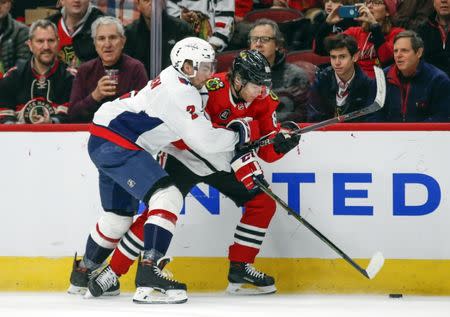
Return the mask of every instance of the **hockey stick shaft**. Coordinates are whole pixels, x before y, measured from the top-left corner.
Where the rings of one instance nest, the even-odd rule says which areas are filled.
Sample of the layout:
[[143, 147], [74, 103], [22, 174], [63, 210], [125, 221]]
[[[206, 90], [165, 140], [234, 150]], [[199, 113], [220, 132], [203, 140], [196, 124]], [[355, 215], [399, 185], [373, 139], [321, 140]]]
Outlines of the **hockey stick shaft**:
[[372, 278], [368, 275], [367, 271], [360, 266], [351, 258], [318, 230], [312, 225], [302, 217], [298, 214], [291, 208], [279, 197], [275, 194], [267, 187], [257, 178], [254, 178], [255, 183], [260, 189], [274, 200], [284, 208], [287, 212], [287, 213], [295, 218], [302, 224], [316, 235], [320, 239], [331, 248], [338, 254], [348, 263], [360, 273], [369, 279]]
[[[374, 102], [370, 105], [362, 109], [356, 110], [352, 112], [322, 121], [305, 127], [291, 133], [291, 135], [299, 135], [303, 134], [320, 129], [337, 123], [344, 122], [364, 116], [375, 112], [383, 108], [385, 100], [386, 94], [386, 88], [385, 77], [383, 72], [379, 67], [374, 67], [375, 77], [376, 81], [377, 91]], [[267, 136], [265, 136], [260, 139], [254, 142], [249, 148], [255, 148], [261, 146], [265, 146], [273, 143], [273, 139], [271, 139]]]
[[345, 114], [336, 117], [314, 124], [308, 126], [295, 132], [294, 134], [302, 134], [322, 128], [336, 123], [348, 121], [377, 111], [381, 109], [384, 105], [386, 94], [386, 88], [385, 77], [383, 72], [379, 67], [374, 67], [374, 70], [376, 82], [377, 92], [373, 103], [365, 108], [361, 109]]
[[375, 102], [369, 106], [363, 109], [354, 111], [350, 113], [339, 116], [310, 125], [296, 131], [292, 135], [302, 134], [313, 131], [338, 123], [347, 121], [369, 114], [378, 110], [382, 107]]

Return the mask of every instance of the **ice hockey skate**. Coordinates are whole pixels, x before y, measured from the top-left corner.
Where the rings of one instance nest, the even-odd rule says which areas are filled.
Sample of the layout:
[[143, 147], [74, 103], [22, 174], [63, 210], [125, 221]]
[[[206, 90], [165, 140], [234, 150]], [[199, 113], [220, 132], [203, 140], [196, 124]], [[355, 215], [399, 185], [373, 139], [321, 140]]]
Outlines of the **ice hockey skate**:
[[276, 292], [276, 288], [274, 284], [274, 278], [264, 273], [259, 271], [250, 264], [241, 262], [231, 262], [228, 277], [229, 284], [226, 290], [229, 294], [246, 295], [271, 294]]
[[91, 273], [90, 279], [88, 283], [87, 290], [84, 296], [86, 298], [98, 297], [104, 294], [109, 290], [111, 291], [115, 289], [118, 290], [119, 284], [118, 276], [114, 272], [109, 265], [108, 266], [99, 268]]
[[[82, 266], [81, 263], [82, 260], [77, 259], [77, 254], [75, 254], [73, 262], [73, 266], [70, 278], [70, 284], [69, 288], [67, 292], [73, 295], [85, 295], [88, 287], [88, 283], [92, 272], [87, 268]], [[102, 295], [109, 296], [115, 296], [120, 294], [120, 284], [118, 284], [107, 291]]]
[[163, 269], [166, 264], [170, 262], [170, 258], [161, 258], [156, 264], [153, 260], [143, 259], [138, 265], [136, 280], [136, 285], [137, 289], [133, 298], [133, 302], [141, 304], [178, 304], [186, 302], [188, 298], [186, 290], [186, 284], [173, 280], [168, 272]]

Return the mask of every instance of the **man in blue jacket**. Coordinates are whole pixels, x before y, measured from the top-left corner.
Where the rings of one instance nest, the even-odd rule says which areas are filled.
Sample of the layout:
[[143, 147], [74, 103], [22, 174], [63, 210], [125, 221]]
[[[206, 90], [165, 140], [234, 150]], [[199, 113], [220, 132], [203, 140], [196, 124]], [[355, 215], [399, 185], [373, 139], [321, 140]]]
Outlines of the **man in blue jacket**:
[[447, 75], [435, 66], [421, 60], [424, 50], [424, 45], [422, 40], [414, 31], [405, 31], [398, 34], [394, 40], [394, 56], [395, 64], [385, 69], [387, 85], [387, 94], [385, 106], [378, 114], [380, 121], [399, 122], [445, 122], [449, 120], [450, 94], [450, 81]]
[[[308, 121], [321, 121], [364, 108], [373, 102], [375, 94], [375, 82], [369, 78], [356, 63], [359, 55], [358, 45], [355, 39], [347, 34], [342, 33], [337, 35], [327, 37], [324, 44], [326, 49], [329, 53], [331, 65], [317, 73], [316, 78], [311, 90], [311, 95], [310, 99], [311, 105], [308, 109]], [[369, 119], [364, 117], [353, 121], [365, 121]]]

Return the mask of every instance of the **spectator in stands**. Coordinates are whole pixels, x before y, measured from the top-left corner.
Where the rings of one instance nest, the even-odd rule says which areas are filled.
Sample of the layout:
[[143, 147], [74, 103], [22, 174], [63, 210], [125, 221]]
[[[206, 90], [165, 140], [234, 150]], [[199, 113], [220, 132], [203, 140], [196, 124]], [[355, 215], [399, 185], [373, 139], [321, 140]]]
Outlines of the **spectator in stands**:
[[280, 97], [280, 103], [277, 109], [277, 116], [279, 121], [305, 121], [307, 112], [306, 107], [309, 98], [308, 95], [310, 84], [307, 73], [296, 65], [292, 64], [286, 62], [286, 55], [283, 50], [284, 38], [277, 25], [274, 21], [266, 19], [259, 19], [254, 24], [250, 30], [248, 37], [250, 49], [256, 49], [265, 56], [271, 66], [272, 76], [272, 89]]
[[192, 0], [167, 0], [167, 11], [169, 15], [180, 18], [188, 23], [192, 24], [196, 36], [206, 40], [211, 44], [216, 51], [223, 51], [228, 45], [233, 34], [235, 7], [235, 0], [206, 0], [202, 1]]
[[[358, 26], [358, 22], [353, 19], [343, 19], [330, 27], [326, 21], [326, 19], [333, 10], [341, 5], [349, 5], [351, 1], [345, 0], [324, 0], [324, 9], [322, 14], [317, 14], [312, 22], [312, 32], [314, 35], [313, 49], [316, 54], [323, 55], [328, 55], [328, 53], [324, 46], [323, 39], [330, 35], [342, 33], [344, 31], [353, 26]], [[315, 39], [318, 38], [322, 40], [316, 41]]]
[[55, 0], [35, 0], [29, 1], [19, 0], [14, 2], [13, 1], [13, 6], [11, 10], [11, 13], [12, 17], [18, 21], [25, 22], [25, 10], [28, 9], [34, 9], [38, 7], [50, 7], [55, 8], [57, 5], [59, 1]]
[[[148, 75], [150, 70], [150, 34], [151, 22], [152, 0], [136, 0], [138, 9], [141, 14], [138, 20], [129, 25], [125, 29], [125, 33], [127, 40], [125, 46], [125, 53], [132, 57], [137, 59], [144, 64]], [[161, 66], [164, 68], [170, 65], [170, 52], [176, 42], [188, 36], [193, 36], [193, 31], [190, 25], [186, 22], [178, 18], [173, 17], [167, 14], [167, 12], [163, 9], [162, 20], [162, 31]]]
[[421, 60], [424, 50], [424, 44], [421, 38], [413, 31], [408, 30], [397, 35], [394, 40], [394, 53], [395, 65], [385, 69], [387, 85], [387, 95], [384, 108], [378, 112], [378, 117], [379, 121], [400, 122], [443, 122], [448, 121], [448, 117], [450, 104], [450, 81], [447, 75], [435, 66]]
[[[308, 121], [320, 121], [357, 110], [365, 107], [374, 101], [375, 90], [374, 81], [367, 76], [356, 63], [358, 59], [358, 43], [353, 37], [343, 33], [336, 35], [327, 37], [325, 41], [325, 47], [328, 51], [330, 56], [331, 65], [319, 73], [313, 86], [311, 92], [311, 106], [308, 115]], [[358, 121], [363, 121], [367, 118], [362, 118]]]
[[0, 0], [0, 71], [2, 74], [19, 63], [19, 62], [28, 60], [30, 56], [30, 52], [26, 42], [28, 38], [28, 27], [21, 23], [14, 20], [11, 15], [10, 12], [12, 4], [12, 0]]
[[262, 0], [258, 1], [250, 0], [236, 0], [236, 11], [235, 20], [237, 23], [242, 21], [247, 13], [251, 11], [256, 9], [267, 8], [281, 8], [285, 7], [300, 11], [304, 11], [303, 12], [312, 8], [317, 8], [321, 6], [321, 0], [304, 0], [300, 1], [296, 0]]
[[91, 0], [91, 3], [99, 9], [106, 15], [117, 17], [121, 21], [124, 26], [130, 24], [139, 18], [139, 11], [137, 7], [137, 0]]
[[394, 17], [394, 25], [406, 29], [417, 31], [419, 26], [426, 22], [428, 18], [433, 12], [433, 5], [432, 1], [428, 0], [399, 0], [398, 3], [396, 15]]
[[434, 0], [434, 7], [435, 11], [424, 24], [420, 27], [418, 32], [424, 42], [424, 60], [439, 68], [445, 72], [450, 76], [450, 1], [446, 0]]
[[[351, 27], [344, 31], [344, 33], [352, 36], [357, 40], [359, 53], [358, 64], [366, 74], [373, 78], [374, 76], [373, 65], [390, 66], [393, 62], [393, 40], [396, 34], [400, 33], [404, 29], [392, 26], [392, 18], [390, 17], [395, 16], [397, 0], [368, 0], [363, 4], [358, 4], [359, 17], [354, 18], [363, 24], [361, 26]], [[339, 16], [338, 11], [339, 7], [337, 7], [327, 16], [326, 20], [330, 33], [333, 26], [342, 20]], [[323, 38], [317, 35], [316, 42], [323, 41]]]
[[[91, 31], [97, 53], [99, 57], [82, 64], [79, 68], [74, 83], [70, 98], [71, 104], [71, 108], [69, 114], [72, 122], [82, 123], [83, 122], [91, 122], [94, 114], [102, 103], [112, 100], [120, 96], [133, 90], [140, 90], [145, 86], [148, 80], [145, 69], [142, 63], [135, 59], [123, 54], [123, 50], [126, 40], [123, 26], [118, 18], [106, 16], [97, 19], [92, 25]], [[107, 74], [106, 70], [115, 70], [119, 73], [113, 77]]]
[[97, 57], [97, 54], [91, 38], [91, 25], [98, 17], [104, 15], [101, 11], [90, 4], [89, 0], [59, 0], [62, 7], [60, 12], [47, 18], [57, 26], [60, 40], [59, 49], [59, 59], [69, 66], [75, 74], [75, 70], [81, 63]]
[[27, 43], [32, 53], [32, 57], [26, 61], [20, 63], [8, 71], [4, 78], [0, 80], [0, 123], [8, 124], [21, 123], [66, 123], [73, 77], [66, 69], [65, 65], [59, 62], [57, 57], [59, 40], [56, 26], [48, 20], [38, 20], [31, 25]]

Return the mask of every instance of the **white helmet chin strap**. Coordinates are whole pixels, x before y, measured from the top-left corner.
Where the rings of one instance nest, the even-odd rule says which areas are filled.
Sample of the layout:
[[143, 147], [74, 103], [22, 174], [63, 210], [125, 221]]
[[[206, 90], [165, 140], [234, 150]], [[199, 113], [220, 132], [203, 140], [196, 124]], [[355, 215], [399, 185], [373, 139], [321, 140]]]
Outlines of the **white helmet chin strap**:
[[188, 78], [192, 78], [196, 77], [197, 73], [197, 71], [194, 67], [194, 71], [193, 75], [189, 75], [185, 74]]
[[182, 68], [178, 71], [188, 78], [192, 78], [196, 77], [197, 73], [198, 66], [196, 67], [197, 66], [192, 66], [192, 67], [194, 71], [192, 75], [190, 75], [186, 73], [183, 71], [183, 67], [180, 67]]

